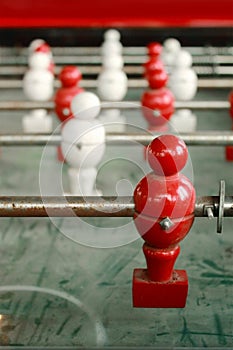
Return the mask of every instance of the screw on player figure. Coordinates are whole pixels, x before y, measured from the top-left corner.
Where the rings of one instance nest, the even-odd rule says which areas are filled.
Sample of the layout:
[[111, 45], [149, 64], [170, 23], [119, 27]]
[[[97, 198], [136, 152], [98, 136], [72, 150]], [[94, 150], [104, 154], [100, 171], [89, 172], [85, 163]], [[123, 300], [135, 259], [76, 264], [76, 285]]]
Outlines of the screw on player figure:
[[173, 270], [173, 267], [180, 250], [179, 243], [188, 233], [192, 225], [194, 219], [195, 191], [193, 186], [189, 179], [182, 174], [180, 172], [187, 162], [188, 154], [187, 148], [183, 141], [173, 135], [162, 135], [152, 141], [147, 150], [148, 162], [153, 171], [144, 177], [137, 185], [134, 193], [135, 211], [134, 221], [138, 231], [145, 241], [143, 248], [147, 264], [147, 269], [135, 269], [133, 279], [133, 305], [136, 307], [149, 307], [153, 308], [166, 307], [176, 308], [185, 306], [188, 289], [188, 281], [186, 271], [182, 270]]

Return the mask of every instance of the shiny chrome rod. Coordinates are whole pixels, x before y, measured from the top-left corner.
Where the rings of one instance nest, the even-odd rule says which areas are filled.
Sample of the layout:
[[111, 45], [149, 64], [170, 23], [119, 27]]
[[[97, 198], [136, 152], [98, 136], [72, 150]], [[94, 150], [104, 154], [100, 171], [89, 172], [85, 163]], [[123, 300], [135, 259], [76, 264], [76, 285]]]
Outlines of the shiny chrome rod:
[[[233, 85], [233, 79], [229, 78], [203, 78], [199, 79], [198, 80], [198, 88], [208, 88], [213, 89], [218, 88], [227, 88], [231, 89]], [[0, 89], [22, 89], [23, 87], [22, 80], [18, 79], [0, 79]], [[133, 78], [133, 79], [129, 78], [131, 79], [128, 79], [128, 88], [144, 89], [148, 87], [148, 84], [146, 80], [142, 78], [140, 79]], [[79, 84], [81, 87], [86, 88], [94, 89], [97, 87], [97, 83], [96, 79], [82, 79]], [[54, 84], [54, 88], [59, 88], [61, 85], [59, 80], [55, 79]]]
[[[60, 134], [0, 134], [0, 146], [57, 146], [61, 143], [62, 139]], [[183, 139], [186, 144], [190, 146], [218, 146], [233, 145], [233, 132], [216, 132], [211, 132], [182, 133], [178, 134], [181, 139]], [[160, 133], [154, 134], [149, 134], [143, 133], [139, 134], [133, 133], [106, 133], [106, 143], [112, 145], [133, 145], [133, 143], [137, 143], [141, 144], [145, 146], [149, 144]]]
[[[227, 64], [232, 64], [232, 66], [221, 66], [212, 64], [208, 66], [193, 66], [193, 70], [194, 69], [198, 75], [233, 75], [232, 69], [233, 63], [233, 57], [232, 62]], [[6, 63], [6, 65], [0, 65], [0, 74], [1, 76], [24, 75], [28, 68], [26, 65], [10, 65]], [[79, 68], [83, 75], [98, 75], [102, 69], [101, 65], [80, 65]], [[125, 65], [123, 69], [127, 75], [143, 75], [144, 71], [143, 67], [138, 65]], [[62, 69], [61, 65], [56, 65], [55, 70], [55, 74], [58, 75]], [[73, 64], [77, 65], [78, 63], [76, 60]]]
[[[193, 55], [203, 56], [222, 55], [233, 55], [233, 46], [226, 46], [216, 47], [208, 45], [209, 46], [186, 46], [182, 48], [187, 50]], [[65, 55], [99, 55], [101, 52], [100, 47], [78, 47], [74, 46], [66, 47], [59, 47], [55, 46], [57, 47], [52, 47], [52, 51], [54, 55], [60, 56]], [[28, 56], [28, 47], [12, 47], [1, 46], [0, 51], [1, 55], [21, 55]], [[128, 55], [147, 55], [147, 50], [146, 46], [123, 46], [123, 54]]]
[[[53, 55], [54, 61], [56, 65], [79, 64], [102, 64], [102, 58], [100, 54], [95, 54], [92, 53], [84, 55], [73, 55], [69, 54], [63, 55]], [[202, 55], [193, 55], [193, 65], [218, 65], [225, 64], [232, 65], [233, 61], [232, 53], [225, 55], [210, 54]], [[0, 64], [5, 65], [28, 65], [28, 57], [24, 55], [16, 55], [10, 54], [12, 55], [2, 55], [0, 60]], [[148, 58], [147, 54], [141, 55], [124, 54], [123, 59], [125, 64], [141, 64], [145, 63]]]
[[[20, 110], [43, 109], [54, 110], [54, 102], [50, 101], [43, 102], [12, 100], [10, 101], [0, 101], [0, 111], [4, 111], [8, 110], [15, 111]], [[182, 109], [205, 110], [224, 110], [222, 109], [228, 110], [230, 107], [230, 103], [227, 101], [175, 101], [175, 109]], [[101, 108], [104, 109], [135, 109], [141, 108], [141, 105], [139, 101], [133, 101], [111, 102], [104, 102], [104, 100], [101, 104]]]

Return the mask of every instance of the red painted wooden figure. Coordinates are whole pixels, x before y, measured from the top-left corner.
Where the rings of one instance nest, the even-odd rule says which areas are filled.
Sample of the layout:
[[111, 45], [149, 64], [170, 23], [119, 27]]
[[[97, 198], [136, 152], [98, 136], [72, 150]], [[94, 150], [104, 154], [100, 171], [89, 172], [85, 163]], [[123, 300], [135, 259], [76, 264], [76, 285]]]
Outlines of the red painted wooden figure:
[[58, 89], [55, 95], [54, 101], [55, 103], [55, 111], [58, 117], [62, 122], [71, 117], [72, 113], [70, 109], [70, 105], [73, 98], [73, 97], [84, 90], [77, 85], [78, 84], [82, 77], [81, 73], [77, 67], [73, 66], [67, 66], [62, 69], [62, 70], [59, 75], [59, 78], [61, 82], [62, 86], [62, 87]]
[[[225, 151], [225, 156], [227, 161], [233, 161], [233, 146], [226, 146]], [[232, 119], [232, 124], [233, 122], [233, 90], [232, 90], [229, 95], [230, 108], [229, 111], [230, 115]], [[232, 125], [232, 131], [233, 129], [233, 123]]]
[[151, 55], [149, 61], [144, 64], [145, 72], [144, 76], [148, 81], [149, 85], [149, 89], [144, 92], [141, 98], [141, 102], [143, 109], [143, 114], [149, 125], [149, 129], [157, 131], [158, 127], [159, 127], [167, 123], [167, 122], [171, 117], [174, 112], [174, 97], [171, 91], [165, 87], [168, 79], [168, 77], [163, 64], [159, 58], [162, 48], [161, 44], [157, 43], [151, 43], [148, 47], [148, 51]]
[[162, 46], [160, 43], [156, 42], [151, 42], [147, 47], [148, 57], [149, 55], [148, 61], [143, 64], [144, 69], [145, 73], [153, 72], [154, 68], [154, 64], [157, 60], [158, 61], [162, 51]]
[[170, 119], [174, 112], [174, 97], [171, 91], [164, 87], [159, 89], [149, 89], [144, 92], [141, 98], [141, 102], [143, 114], [149, 125], [149, 129], [152, 131], [153, 129], [157, 130], [157, 127], [164, 125]]
[[143, 65], [144, 67], [145, 73], [144, 71], [144, 76], [147, 80], [151, 89], [156, 89], [160, 88], [166, 85], [168, 78], [168, 76], [164, 68], [164, 66], [161, 60], [160, 59], [160, 55], [162, 51], [162, 46], [161, 44], [156, 42], [151, 42], [147, 47], [149, 56], [149, 60]]
[[[58, 89], [56, 93], [54, 98], [55, 106], [55, 111], [59, 119], [63, 122], [72, 117], [72, 113], [70, 109], [70, 105], [72, 100], [76, 95], [84, 90], [77, 85], [82, 77], [81, 73], [77, 67], [73, 66], [65, 66], [61, 71], [59, 75], [59, 80], [61, 81], [62, 87]], [[60, 162], [65, 162], [60, 146], [57, 149], [57, 157]]]
[[148, 162], [153, 171], [144, 177], [138, 184], [134, 192], [135, 211], [134, 222], [141, 236], [145, 241], [143, 248], [147, 264], [147, 269], [135, 269], [133, 277], [133, 307], [164, 308], [180, 308], [185, 306], [188, 290], [188, 281], [186, 271], [182, 270], [173, 270], [173, 267], [180, 250], [179, 243], [188, 233], [194, 221], [195, 194], [195, 190], [189, 179], [182, 174], [180, 172], [185, 165], [188, 157], [188, 152], [185, 143], [174, 135], [162, 135], [152, 141], [147, 150]]

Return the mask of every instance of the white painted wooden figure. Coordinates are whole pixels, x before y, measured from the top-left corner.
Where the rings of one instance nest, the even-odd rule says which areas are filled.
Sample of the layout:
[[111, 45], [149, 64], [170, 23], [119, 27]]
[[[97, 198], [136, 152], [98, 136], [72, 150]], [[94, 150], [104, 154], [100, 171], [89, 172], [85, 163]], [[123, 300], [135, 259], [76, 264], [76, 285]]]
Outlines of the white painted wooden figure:
[[33, 40], [32, 40], [29, 45], [28, 48], [28, 52], [29, 56], [35, 52], [37, 48], [44, 44], [45, 44], [45, 40], [38, 38]]
[[170, 89], [173, 93], [177, 101], [188, 101], [193, 99], [196, 94], [198, 85], [198, 80], [197, 75], [192, 67], [192, 58], [191, 54], [187, 51], [181, 50], [178, 55], [176, 59], [174, 68], [169, 78], [168, 85]]
[[122, 45], [120, 41], [120, 32], [114, 29], [108, 29], [104, 34], [104, 41], [101, 47], [101, 54], [102, 56], [115, 55], [121, 55], [122, 53]]
[[116, 132], [121, 133], [125, 132], [126, 128], [126, 119], [124, 115], [122, 115], [120, 109], [114, 109], [116, 108], [112, 109], [107, 109], [102, 111], [100, 116], [99, 117], [100, 122], [104, 125], [106, 132]]
[[47, 111], [44, 109], [36, 109], [31, 111], [26, 115], [24, 116], [22, 121], [23, 125], [23, 131], [26, 133], [51, 133], [53, 129], [52, 116], [47, 114]]
[[123, 60], [122, 56], [118, 55], [111, 55], [103, 59], [103, 66], [102, 70], [99, 75], [97, 81], [97, 92], [101, 100], [106, 101], [119, 101], [123, 100], [127, 92], [128, 86], [128, 80], [126, 75], [124, 71], [122, 70], [123, 66]]
[[29, 58], [29, 70], [25, 74], [23, 80], [23, 89], [26, 96], [29, 100], [36, 101], [46, 101], [50, 99], [53, 95], [53, 91], [54, 77], [52, 73], [47, 69], [50, 64], [50, 58], [45, 54], [40, 52], [32, 54]]
[[63, 156], [69, 166], [68, 174], [70, 182], [70, 191], [72, 195], [88, 196], [97, 195], [101, 195], [100, 191], [96, 189], [97, 166], [101, 160], [105, 152], [105, 130], [103, 125], [95, 119], [98, 115], [100, 111], [100, 102], [98, 97], [94, 94], [90, 92], [82, 92], [75, 96], [71, 103], [71, 108], [74, 118], [67, 121], [62, 129], [62, 140], [61, 147]]
[[168, 74], [170, 74], [174, 67], [175, 61], [177, 56], [181, 49], [181, 45], [179, 41], [177, 39], [173, 38], [167, 38], [163, 43], [163, 51], [162, 49], [161, 59], [164, 64], [166, 70]]
[[189, 109], [180, 109], [175, 112], [171, 119], [171, 124], [173, 128], [174, 126], [175, 131], [182, 132], [195, 132], [197, 128], [197, 118], [195, 114]]

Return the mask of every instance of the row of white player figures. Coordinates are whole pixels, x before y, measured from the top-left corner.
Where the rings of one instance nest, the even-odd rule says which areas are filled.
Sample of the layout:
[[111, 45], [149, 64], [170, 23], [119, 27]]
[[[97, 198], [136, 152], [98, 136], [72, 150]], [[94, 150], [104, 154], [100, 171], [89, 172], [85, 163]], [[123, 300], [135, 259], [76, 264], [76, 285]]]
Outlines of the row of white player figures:
[[[23, 80], [23, 90], [25, 95], [29, 100], [33, 101], [37, 101], [41, 102], [50, 100], [54, 93], [54, 76], [51, 70], [51, 55], [49, 51], [47, 52], [47, 45], [44, 40], [40, 39], [36, 39], [31, 43], [29, 47], [29, 51], [28, 62], [29, 68], [25, 74]], [[23, 128], [24, 132], [29, 133], [52, 132], [53, 127], [52, 124], [52, 117], [45, 112], [47, 111], [39, 109], [41, 110], [34, 110], [29, 113], [23, 117]], [[46, 52], [43, 52], [43, 44], [46, 48]], [[39, 51], [41, 47], [42, 51]]]

